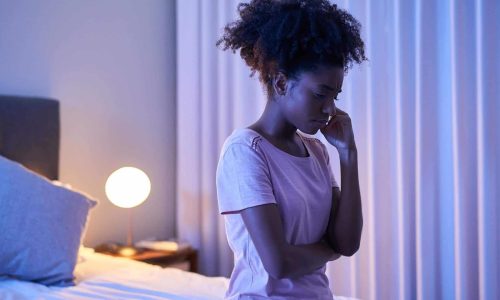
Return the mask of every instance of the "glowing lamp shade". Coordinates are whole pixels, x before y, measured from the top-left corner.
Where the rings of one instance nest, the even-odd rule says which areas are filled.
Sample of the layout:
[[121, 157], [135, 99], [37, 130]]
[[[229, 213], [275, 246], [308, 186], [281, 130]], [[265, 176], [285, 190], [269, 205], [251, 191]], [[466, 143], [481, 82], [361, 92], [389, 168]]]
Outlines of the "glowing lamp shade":
[[144, 202], [149, 195], [151, 188], [151, 183], [147, 175], [142, 170], [132, 167], [122, 167], [111, 174], [107, 180], [105, 186], [105, 192], [109, 200], [116, 206], [124, 208], [129, 208], [137, 206]]

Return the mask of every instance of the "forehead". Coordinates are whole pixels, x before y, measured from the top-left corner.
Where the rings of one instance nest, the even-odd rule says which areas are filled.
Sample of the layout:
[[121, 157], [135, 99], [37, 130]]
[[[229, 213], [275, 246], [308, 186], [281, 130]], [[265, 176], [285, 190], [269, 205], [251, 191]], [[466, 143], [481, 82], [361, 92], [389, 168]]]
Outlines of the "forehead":
[[300, 83], [309, 86], [314, 85], [318, 86], [322, 85], [326, 85], [335, 89], [341, 89], [343, 81], [344, 75], [344, 70], [342, 67], [334, 66], [321, 66], [311, 71], [305, 71], [300, 74], [298, 80], [299, 78]]

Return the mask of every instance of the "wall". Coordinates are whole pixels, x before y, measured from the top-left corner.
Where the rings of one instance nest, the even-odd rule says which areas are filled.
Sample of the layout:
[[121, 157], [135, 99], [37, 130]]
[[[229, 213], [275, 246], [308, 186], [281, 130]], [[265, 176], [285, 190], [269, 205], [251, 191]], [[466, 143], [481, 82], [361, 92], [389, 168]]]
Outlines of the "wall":
[[12, 1], [0, 0], [0, 94], [42, 96], [58, 99], [61, 103], [61, 142], [60, 175], [61, 181], [69, 183], [99, 199], [100, 203], [92, 212], [89, 226], [84, 241], [84, 245], [91, 246], [108, 241], [125, 242], [128, 218], [128, 212], [111, 204], [105, 197], [104, 184], [110, 173], [121, 166], [129, 165], [141, 168], [150, 176], [152, 187], [151, 195], [144, 204], [133, 209], [135, 240], [153, 236], [166, 239], [174, 234], [175, 152], [175, 2], [162, 0], [135, 1], [131, 0], [87, 0], [83, 1], [31, 0]]

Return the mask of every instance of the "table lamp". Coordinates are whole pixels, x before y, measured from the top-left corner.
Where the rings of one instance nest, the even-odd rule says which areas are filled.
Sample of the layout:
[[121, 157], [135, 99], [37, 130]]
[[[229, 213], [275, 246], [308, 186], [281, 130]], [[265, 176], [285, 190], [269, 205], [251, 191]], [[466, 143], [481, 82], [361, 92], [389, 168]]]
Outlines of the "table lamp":
[[151, 184], [147, 175], [140, 169], [132, 167], [122, 167], [111, 174], [108, 178], [105, 185], [105, 192], [110, 202], [119, 207], [126, 208], [129, 210], [129, 224], [127, 238], [127, 245], [119, 248], [117, 251], [120, 255], [127, 256], [131, 256], [137, 253], [137, 250], [133, 247], [132, 224], [132, 208], [141, 204], [148, 198], [151, 188]]

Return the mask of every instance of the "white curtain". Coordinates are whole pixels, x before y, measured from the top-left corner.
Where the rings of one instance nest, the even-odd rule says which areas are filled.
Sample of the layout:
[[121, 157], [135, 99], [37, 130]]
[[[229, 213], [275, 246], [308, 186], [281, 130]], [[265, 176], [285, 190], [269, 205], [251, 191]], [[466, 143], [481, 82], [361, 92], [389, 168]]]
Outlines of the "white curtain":
[[[500, 1], [494, 0], [424, 0], [416, 1], [378, 0], [338, 1], [361, 22], [369, 61], [351, 70], [345, 79], [340, 106], [352, 116], [359, 155], [360, 181], [363, 201], [364, 227], [361, 249], [356, 255], [329, 264], [328, 272], [334, 293], [367, 299], [500, 299], [500, 236], [499, 229], [500, 204], [500, 92]], [[258, 118], [266, 102], [257, 78], [248, 78], [249, 72], [238, 54], [224, 53], [214, 46], [226, 23], [235, 19], [238, 1], [208, 0], [177, 1], [177, 119], [177, 159], [177, 226], [179, 236], [188, 240], [200, 249], [201, 272], [211, 275], [229, 275], [232, 265], [232, 254], [227, 245], [222, 217], [218, 216], [215, 186], [215, 171], [221, 144], [234, 128], [247, 126]], [[330, 146], [332, 161], [338, 161], [337, 152]], [[339, 167], [337, 162], [332, 168], [340, 180]]]

